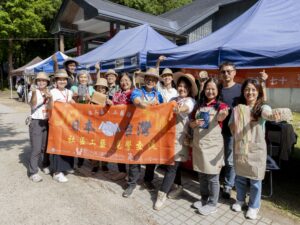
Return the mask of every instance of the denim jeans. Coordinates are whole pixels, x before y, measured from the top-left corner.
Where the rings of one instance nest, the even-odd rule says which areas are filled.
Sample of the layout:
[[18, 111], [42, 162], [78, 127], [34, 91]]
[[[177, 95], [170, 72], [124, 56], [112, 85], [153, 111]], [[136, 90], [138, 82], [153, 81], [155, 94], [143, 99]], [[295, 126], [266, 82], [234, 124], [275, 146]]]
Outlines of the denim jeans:
[[207, 204], [214, 206], [216, 206], [219, 198], [220, 185], [219, 180], [219, 174], [213, 175], [209, 174], [199, 173], [200, 191], [201, 198], [204, 200], [208, 199], [208, 203]]
[[[173, 165], [167, 165], [166, 167], [166, 171], [164, 176], [163, 181], [161, 185], [160, 190], [161, 191], [165, 193], [168, 193], [170, 190], [175, 180], [176, 185], [179, 182], [176, 182], [176, 177], [178, 177], [178, 173], [177, 172], [181, 162], [175, 162], [175, 164]], [[180, 176], [181, 176], [180, 172], [179, 175]], [[180, 184], [181, 186], [181, 181]], [[178, 178], [177, 179], [178, 181]]]
[[233, 188], [236, 174], [235, 173], [233, 159], [233, 145], [234, 139], [233, 141], [233, 136], [223, 134], [224, 143], [225, 161], [225, 178], [224, 187], [227, 189], [231, 189]]
[[[255, 209], [260, 208], [261, 197], [262, 187], [262, 181], [260, 180], [254, 180], [250, 179], [250, 194], [248, 207]], [[245, 201], [247, 189], [247, 182], [248, 178], [243, 177], [239, 176], [236, 176], [235, 184], [237, 193], [237, 200], [243, 202]]]
[[[128, 183], [127, 181], [128, 186], [133, 186], [135, 187], [140, 176], [141, 170], [141, 165], [137, 164], [129, 164], [128, 179]], [[156, 164], [146, 164], [145, 174], [144, 178], [144, 182], [152, 182], [154, 177], [155, 169]]]

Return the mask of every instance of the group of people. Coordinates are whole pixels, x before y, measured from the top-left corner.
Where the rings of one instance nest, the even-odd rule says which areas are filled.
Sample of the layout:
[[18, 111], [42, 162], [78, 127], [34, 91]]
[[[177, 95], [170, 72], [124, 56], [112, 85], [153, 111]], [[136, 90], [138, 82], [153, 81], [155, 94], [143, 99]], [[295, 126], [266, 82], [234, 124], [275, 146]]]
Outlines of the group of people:
[[[174, 164], [165, 166], [165, 174], [161, 185], [158, 191], [154, 209], [160, 210], [168, 198], [176, 198], [183, 190], [181, 179], [181, 163], [188, 160], [190, 146], [192, 150], [193, 169], [199, 173], [199, 186], [201, 199], [193, 204], [200, 214], [208, 215], [216, 212], [220, 189], [219, 175], [223, 166], [225, 170], [225, 178], [222, 196], [226, 199], [231, 198], [231, 190], [235, 186], [237, 193], [236, 202], [231, 206], [233, 211], [240, 212], [246, 204], [247, 180], [250, 180], [250, 195], [246, 217], [250, 219], [256, 219], [260, 207], [262, 186], [265, 172], [267, 152], [264, 133], [264, 125], [266, 120], [280, 121], [279, 113], [273, 113], [271, 108], [265, 104], [266, 97], [265, 88], [266, 73], [262, 73], [258, 79], [246, 79], [242, 85], [235, 82], [236, 69], [233, 63], [225, 62], [219, 67], [220, 79], [209, 77], [207, 73], [202, 71], [197, 78], [190, 74], [179, 72], [174, 73], [171, 69], [166, 68], [159, 75], [159, 64], [165, 57], [160, 57], [156, 68], [150, 68], [145, 72], [140, 74], [144, 79], [144, 85], [135, 89], [131, 74], [124, 73], [120, 75], [111, 69], [106, 72], [104, 77], [97, 76], [97, 84], [93, 85], [88, 71], [82, 70], [75, 75], [77, 62], [71, 59], [65, 61], [63, 70], [56, 69], [51, 91], [49, 90], [50, 80], [46, 73], [38, 73], [35, 80], [36, 88], [32, 88], [29, 94], [29, 100], [31, 107], [31, 122], [29, 128], [32, 148], [29, 166], [30, 179], [35, 182], [41, 182], [42, 178], [37, 171], [40, 158], [42, 158], [42, 171], [46, 174], [53, 173], [53, 179], [59, 182], [68, 182], [65, 174], [74, 172], [74, 158], [60, 155], [50, 155], [46, 153], [48, 126], [48, 110], [55, 102], [108, 105], [133, 104], [137, 107], [145, 109], [149, 106], [174, 101], [176, 105], [173, 110], [176, 115], [176, 124]], [[132, 195], [139, 179], [141, 174], [141, 165], [135, 164], [126, 165], [119, 163], [118, 168], [124, 179], [127, 174], [127, 186], [122, 195], [127, 198]], [[143, 186], [150, 191], [156, 190], [153, 181], [156, 165], [152, 164], [146, 164]], [[99, 169], [100, 163], [92, 160], [92, 173], [96, 173]], [[78, 159], [77, 167], [81, 167], [85, 159]], [[106, 163], [102, 162], [102, 170], [108, 170]], [[99, 64], [96, 68], [100, 75]]]

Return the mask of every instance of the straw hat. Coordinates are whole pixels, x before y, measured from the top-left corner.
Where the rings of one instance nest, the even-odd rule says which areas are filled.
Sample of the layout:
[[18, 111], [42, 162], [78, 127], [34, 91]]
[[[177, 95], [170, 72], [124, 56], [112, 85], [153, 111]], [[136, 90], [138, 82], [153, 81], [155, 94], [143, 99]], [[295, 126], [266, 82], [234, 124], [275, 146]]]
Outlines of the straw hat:
[[93, 94], [92, 99], [91, 97], [91, 102], [96, 104], [99, 105], [105, 106], [107, 97], [105, 94], [100, 93], [96, 91]]
[[196, 84], [195, 79], [193, 75], [186, 73], [188, 74], [185, 74], [181, 72], [177, 72], [175, 73], [174, 74], [174, 81], [176, 84], [177, 86], [177, 83], [179, 79], [179, 78], [184, 77], [188, 79], [192, 85], [192, 91], [191, 89], [192, 95], [192, 96], [196, 96], [198, 93], [198, 88]]
[[104, 78], [98, 78], [96, 82], [95, 86], [103, 86], [107, 88], [108, 88], [108, 84], [106, 79]]
[[111, 74], [116, 75], [114, 76], [118, 77], [118, 75], [115, 71], [115, 70], [112, 69], [108, 69], [108, 70], [105, 74], [105, 76], [107, 76]]
[[65, 68], [67, 65], [67, 64], [71, 63], [75, 63], [77, 68], [78, 65], [80, 64], [74, 59], [70, 57], [66, 59], [63, 64]]
[[54, 75], [54, 78], [67, 78], [68, 80], [69, 77], [66, 71], [67, 70], [62, 69], [58, 70]]
[[158, 80], [160, 78], [158, 70], [155, 68], [149, 68], [146, 72], [140, 73], [142, 76], [147, 76], [156, 77]]
[[162, 77], [165, 75], [172, 75], [173, 77], [173, 73], [171, 69], [167, 68], [165, 68], [162, 73], [161, 76]]
[[44, 72], [39, 72], [36, 77], [34, 81], [35, 85], [38, 79], [41, 80], [47, 80], [49, 84], [50, 80], [50, 79], [48, 75]]

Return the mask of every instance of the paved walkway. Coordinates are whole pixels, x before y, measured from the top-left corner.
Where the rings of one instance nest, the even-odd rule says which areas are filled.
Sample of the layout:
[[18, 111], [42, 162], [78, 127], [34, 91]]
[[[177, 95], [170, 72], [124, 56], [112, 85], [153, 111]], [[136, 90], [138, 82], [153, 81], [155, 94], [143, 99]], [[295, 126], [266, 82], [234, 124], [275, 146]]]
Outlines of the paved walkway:
[[[183, 224], [190, 225], [194, 224], [201, 225], [207, 225], [211, 224], [216, 225], [223, 225], [227, 224], [232, 225], [237, 225], [256, 224], [260, 225], [273, 224], [271, 225], [280, 224], [284, 225], [289, 224], [296, 224], [294, 221], [276, 215], [275, 219], [264, 214], [270, 209], [263, 209], [260, 213], [258, 220], [251, 220], [245, 219], [245, 212], [241, 213], [237, 213], [230, 210], [230, 206], [234, 201], [234, 199], [225, 201], [220, 197], [218, 208], [218, 212], [212, 215], [206, 216], [202, 216], [197, 213], [195, 209], [191, 208], [191, 204], [199, 199], [199, 184], [195, 175], [188, 174], [187, 172], [183, 172], [183, 180], [184, 192], [180, 198], [175, 200], [168, 199], [165, 204], [165, 207], [159, 211], [153, 210], [153, 206], [156, 196], [156, 192], [150, 193], [139, 185], [135, 190], [128, 200], [128, 204], [138, 204], [141, 208], [145, 209], [147, 215], [150, 215], [153, 220], [162, 225], [170, 225], [168, 224], [179, 225]], [[112, 190], [121, 197], [123, 190], [126, 186], [126, 180], [113, 181], [109, 178], [114, 176], [106, 172], [100, 171], [95, 175], [91, 176], [89, 162], [86, 161], [84, 166], [78, 170], [80, 174], [84, 175], [92, 182], [98, 183], [101, 186], [105, 185], [108, 189]], [[154, 181], [155, 185], [158, 189], [162, 181], [163, 170], [158, 168]], [[110, 169], [114, 170], [118, 169], [114, 166], [110, 164]]]
[[[87, 159], [84, 165], [75, 175], [68, 175], [70, 181], [66, 184], [59, 184], [53, 181], [50, 175], [43, 175], [44, 181], [39, 184], [33, 184], [26, 176], [29, 150], [28, 129], [23, 122], [29, 110], [25, 104], [10, 100], [2, 101], [0, 96], [0, 184], [1, 188], [0, 195], [0, 224], [116, 224], [120, 225], [125, 224], [189, 224], [206, 225], [210, 224], [219, 225], [228, 224], [232, 225], [239, 224], [280, 224], [285, 225], [298, 223], [279, 214], [274, 210], [262, 207], [258, 220], [253, 221], [245, 219], [244, 213], [236, 213], [230, 210], [230, 205], [234, 200], [226, 202], [220, 198], [218, 209], [218, 213], [208, 216], [202, 216], [190, 207], [192, 203], [199, 199], [199, 184], [194, 174], [183, 173], [184, 194], [177, 200], [168, 200], [162, 210], [156, 211], [152, 209], [157, 193], [150, 193], [138, 186], [131, 197], [127, 199], [122, 197], [123, 188], [127, 185], [125, 180], [115, 181], [110, 180], [111, 175], [100, 171], [94, 177], [90, 173], [91, 166]], [[158, 189], [162, 179], [162, 169], [157, 169], [154, 184]], [[114, 171], [117, 166], [109, 165]]]

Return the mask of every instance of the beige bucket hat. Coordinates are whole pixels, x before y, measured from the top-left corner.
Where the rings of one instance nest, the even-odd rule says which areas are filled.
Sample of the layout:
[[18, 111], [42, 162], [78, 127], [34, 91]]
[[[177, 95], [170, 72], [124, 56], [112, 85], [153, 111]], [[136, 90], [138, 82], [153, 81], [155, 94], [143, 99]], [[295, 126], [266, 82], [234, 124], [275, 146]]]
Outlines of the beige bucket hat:
[[159, 73], [157, 69], [155, 68], [150, 68], [145, 72], [140, 73], [140, 75], [144, 77], [144, 76], [148, 76], [155, 77], [158, 79], [160, 79]]
[[196, 84], [194, 76], [191, 74], [186, 73], [186, 74], [181, 72], [178, 72], [174, 73], [174, 81], [176, 84], [177, 86], [177, 83], [179, 79], [179, 78], [184, 77], [188, 79], [192, 85], [192, 91], [191, 89], [192, 95], [192, 96], [196, 96], [198, 93], [198, 88]]
[[165, 68], [162, 73], [161, 76], [162, 78], [163, 76], [169, 74], [167, 75], [172, 75], [173, 77], [173, 73], [171, 69], [167, 68]]
[[114, 76], [118, 77], [118, 73], [114, 72], [116, 71], [112, 69], [108, 69], [106, 73], [105, 72], [105, 77], [111, 74], [116, 75]]
[[58, 70], [54, 75], [55, 80], [57, 78], [67, 78], [68, 80], [69, 77], [66, 71], [67, 70], [62, 69]]
[[98, 78], [95, 85], [93, 86], [103, 86], [107, 88], [108, 88], [108, 84], [106, 79], [104, 78]]
[[41, 80], [47, 80], [49, 84], [50, 80], [50, 79], [48, 75], [44, 72], [39, 72], [34, 80], [35, 85], [36, 84], [38, 79]]

